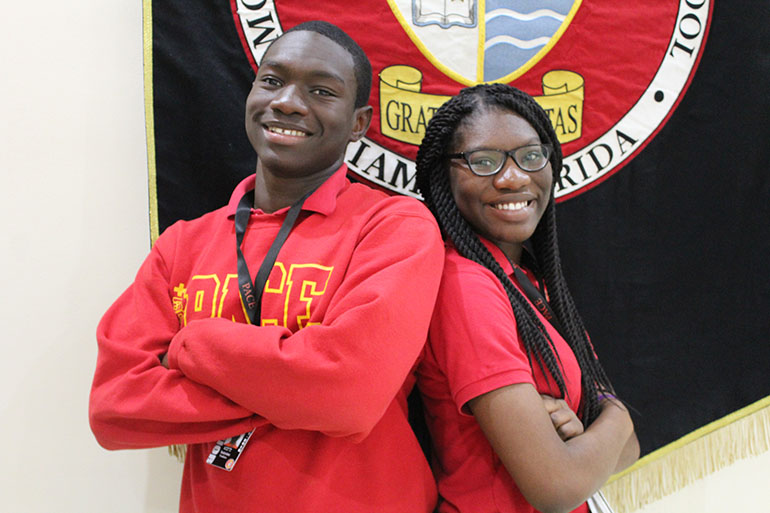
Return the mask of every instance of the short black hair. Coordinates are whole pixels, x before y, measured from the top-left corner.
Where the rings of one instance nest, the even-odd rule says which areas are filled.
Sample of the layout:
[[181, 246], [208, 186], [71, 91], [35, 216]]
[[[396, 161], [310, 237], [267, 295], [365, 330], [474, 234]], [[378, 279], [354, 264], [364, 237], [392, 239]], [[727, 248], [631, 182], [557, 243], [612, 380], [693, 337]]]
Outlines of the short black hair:
[[371, 94], [372, 74], [372, 66], [363, 49], [346, 33], [334, 24], [320, 20], [311, 20], [297, 25], [284, 32], [280, 37], [272, 41], [270, 46], [284, 35], [295, 31], [311, 31], [319, 34], [338, 44], [350, 54], [353, 60], [353, 69], [356, 82], [355, 108], [367, 106]]

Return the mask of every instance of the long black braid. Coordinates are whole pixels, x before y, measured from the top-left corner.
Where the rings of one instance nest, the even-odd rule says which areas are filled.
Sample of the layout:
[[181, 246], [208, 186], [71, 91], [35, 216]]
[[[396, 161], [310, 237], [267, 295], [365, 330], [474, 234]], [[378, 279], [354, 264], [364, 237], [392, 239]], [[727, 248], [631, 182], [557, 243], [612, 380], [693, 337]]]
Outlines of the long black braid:
[[[465, 119], [484, 108], [498, 108], [516, 113], [528, 121], [538, 134], [541, 141], [550, 144], [554, 150], [550, 160], [555, 183], [562, 166], [561, 148], [548, 116], [532, 97], [514, 87], [502, 84], [483, 84], [464, 89], [437, 110], [430, 121], [417, 155], [416, 166], [416, 182], [425, 202], [436, 218], [445, 236], [451, 240], [461, 255], [484, 266], [494, 274], [504, 287], [512, 307], [520, 336], [532, 367], [534, 360], [541, 370], [547, 369], [557, 384], [562, 397], [566, 396], [566, 389], [553, 343], [530, 304], [514, 285], [471, 226], [463, 217], [454, 200], [450, 186], [447, 155], [450, 150], [458, 127]], [[548, 205], [530, 240], [536, 265], [549, 296], [549, 303], [562, 328], [562, 335], [573, 351], [582, 373], [582, 402], [580, 410], [584, 425], [588, 426], [600, 413], [599, 392], [614, 392], [612, 387], [590, 344], [582, 321], [563, 276], [557, 240], [555, 206], [552, 188]]]

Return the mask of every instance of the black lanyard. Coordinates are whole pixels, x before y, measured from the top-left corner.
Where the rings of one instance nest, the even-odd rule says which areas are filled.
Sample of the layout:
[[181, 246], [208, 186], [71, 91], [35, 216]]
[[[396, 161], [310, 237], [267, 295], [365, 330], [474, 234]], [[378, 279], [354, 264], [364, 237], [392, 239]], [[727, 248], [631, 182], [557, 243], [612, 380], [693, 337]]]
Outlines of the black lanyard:
[[265, 285], [279, 252], [295, 223], [305, 201], [315, 190], [309, 192], [292, 205], [287, 214], [276, 237], [261, 264], [256, 277], [252, 285], [248, 267], [242, 251], [241, 246], [250, 217], [253, 203], [253, 191], [248, 192], [240, 199], [235, 216], [235, 227], [237, 258], [237, 266], [239, 286], [242, 301], [252, 325], [261, 326], [261, 300]]
[[513, 268], [515, 278], [530, 301], [541, 314], [560, 334], [564, 333], [560, 323], [543, 294], [537, 287], [535, 287], [521, 268], [513, 262], [509, 260]]

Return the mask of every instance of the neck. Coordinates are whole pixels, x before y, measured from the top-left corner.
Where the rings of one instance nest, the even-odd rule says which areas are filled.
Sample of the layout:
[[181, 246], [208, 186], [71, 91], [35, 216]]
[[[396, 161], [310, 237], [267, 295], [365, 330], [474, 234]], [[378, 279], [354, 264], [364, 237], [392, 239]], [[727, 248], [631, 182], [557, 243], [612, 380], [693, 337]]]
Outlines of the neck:
[[262, 168], [258, 165], [256, 173], [254, 196], [254, 207], [267, 213], [271, 213], [294, 204], [301, 198], [318, 187], [339, 168], [339, 165], [308, 176], [296, 177], [289, 177], [276, 175]]
[[523, 250], [522, 245], [520, 244], [502, 243], [498, 242], [497, 244], [498, 246], [509, 260], [517, 265], [521, 265], [521, 258]]

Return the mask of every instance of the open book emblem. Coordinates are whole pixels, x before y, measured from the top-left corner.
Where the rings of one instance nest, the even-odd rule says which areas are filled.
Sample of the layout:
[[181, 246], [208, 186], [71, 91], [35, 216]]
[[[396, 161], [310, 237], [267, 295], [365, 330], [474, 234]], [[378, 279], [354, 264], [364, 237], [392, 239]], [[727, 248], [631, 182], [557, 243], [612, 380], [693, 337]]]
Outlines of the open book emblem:
[[475, 27], [478, 13], [477, 10], [476, 0], [413, 0], [412, 5], [412, 20], [414, 25], [419, 26], [423, 26], [431, 24], [437, 24], [443, 28], [448, 28], [454, 25], [465, 27]]
[[484, 82], [510, 82], [524, 73], [549, 52], [569, 25], [580, 5], [581, 0], [387, 0], [390, 6], [402, 26], [420, 51], [440, 70], [458, 82], [468, 85]]

